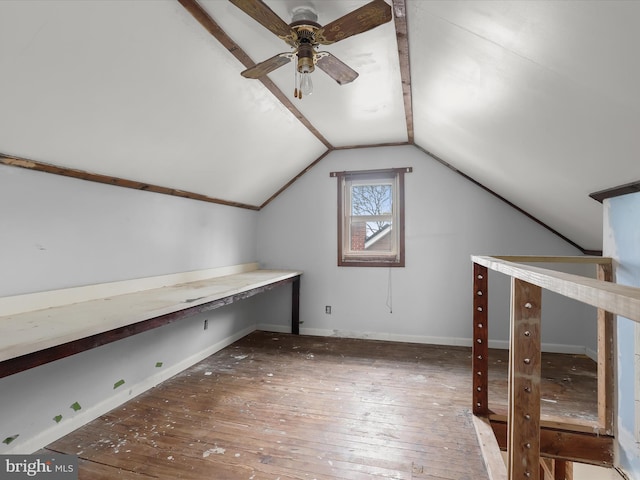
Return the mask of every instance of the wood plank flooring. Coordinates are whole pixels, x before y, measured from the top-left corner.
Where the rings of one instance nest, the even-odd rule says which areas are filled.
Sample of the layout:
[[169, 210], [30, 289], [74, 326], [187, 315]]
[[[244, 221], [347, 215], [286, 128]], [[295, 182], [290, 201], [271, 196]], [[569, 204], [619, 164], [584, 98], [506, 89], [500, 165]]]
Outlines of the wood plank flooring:
[[[543, 353], [541, 369], [541, 412], [543, 416], [564, 417], [578, 420], [593, 421], [598, 421], [597, 392], [597, 363], [586, 356], [554, 353]], [[508, 350], [502, 350], [490, 349], [489, 354], [489, 407], [502, 407], [506, 412], [507, 406]]]
[[211, 479], [215, 480], [376, 479], [484, 480], [488, 479], [470, 415], [471, 395], [470, 349], [466, 348], [255, 332], [164, 383], [46, 447], [51, 451], [79, 455], [80, 463], [79, 479]]

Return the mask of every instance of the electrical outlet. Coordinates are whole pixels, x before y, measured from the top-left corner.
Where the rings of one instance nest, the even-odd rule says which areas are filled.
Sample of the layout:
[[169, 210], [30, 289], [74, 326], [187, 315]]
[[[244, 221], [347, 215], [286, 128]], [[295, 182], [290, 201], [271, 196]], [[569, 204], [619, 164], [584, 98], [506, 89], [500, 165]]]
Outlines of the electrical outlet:
[[332, 307], [330, 306], [325, 306], [325, 313], [327, 314], [331, 314], [331, 311]]
[[208, 328], [208, 319], [205, 319], [204, 322], [204, 330], [207, 330]]

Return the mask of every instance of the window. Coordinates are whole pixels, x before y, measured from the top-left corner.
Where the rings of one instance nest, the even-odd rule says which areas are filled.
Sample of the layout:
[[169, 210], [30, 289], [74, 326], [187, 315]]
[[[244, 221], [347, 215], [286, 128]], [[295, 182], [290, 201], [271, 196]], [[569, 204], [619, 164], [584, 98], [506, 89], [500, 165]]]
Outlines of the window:
[[338, 266], [404, 266], [404, 172], [411, 172], [412, 168], [393, 169], [347, 172], [334, 172], [330, 175], [338, 179]]

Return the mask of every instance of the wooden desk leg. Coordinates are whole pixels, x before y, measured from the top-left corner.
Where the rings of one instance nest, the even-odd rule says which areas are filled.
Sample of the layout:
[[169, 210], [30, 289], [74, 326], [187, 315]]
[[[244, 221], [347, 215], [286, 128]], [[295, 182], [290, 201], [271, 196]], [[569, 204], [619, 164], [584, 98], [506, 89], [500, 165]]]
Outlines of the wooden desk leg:
[[300, 299], [300, 276], [297, 276], [292, 283], [292, 334], [299, 335], [299, 321]]

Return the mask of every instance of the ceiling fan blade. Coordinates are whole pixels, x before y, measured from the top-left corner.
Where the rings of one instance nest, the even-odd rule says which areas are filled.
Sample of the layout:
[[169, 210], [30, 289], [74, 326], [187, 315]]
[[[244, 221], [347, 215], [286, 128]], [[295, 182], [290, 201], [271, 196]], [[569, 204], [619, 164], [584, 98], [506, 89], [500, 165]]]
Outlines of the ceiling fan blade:
[[344, 85], [353, 81], [358, 77], [358, 73], [333, 55], [327, 52], [318, 52], [316, 65], [333, 79], [340, 85]]
[[239, 8], [259, 23], [276, 35], [282, 38], [292, 35], [290, 27], [261, 0], [228, 0], [233, 4]]
[[241, 72], [241, 75], [246, 78], [256, 79], [261, 77], [290, 62], [293, 55], [289, 53], [283, 53], [276, 55]]
[[373, 1], [326, 25], [316, 32], [316, 40], [321, 44], [331, 44], [349, 37], [369, 30], [388, 22], [392, 19], [391, 6], [384, 0], [373, 0]]

